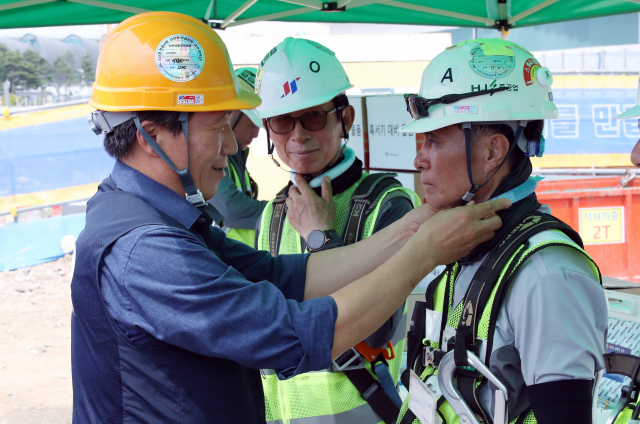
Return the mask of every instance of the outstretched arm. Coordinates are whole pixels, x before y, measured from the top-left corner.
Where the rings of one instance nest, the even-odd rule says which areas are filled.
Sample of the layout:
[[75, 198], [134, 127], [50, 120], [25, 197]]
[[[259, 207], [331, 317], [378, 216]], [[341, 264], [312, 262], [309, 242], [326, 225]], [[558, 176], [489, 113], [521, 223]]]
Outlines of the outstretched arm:
[[463, 207], [436, 213], [424, 204], [387, 228], [356, 244], [311, 255], [307, 264], [305, 298], [331, 295], [338, 306], [338, 318], [336, 322], [332, 357], [336, 357], [350, 347], [364, 339], [383, 324], [404, 301], [419, 282], [439, 264], [451, 263], [468, 253], [477, 245], [492, 238], [501, 224], [500, 218], [495, 215], [495, 211], [509, 207], [511, 202], [504, 198], [478, 205]]

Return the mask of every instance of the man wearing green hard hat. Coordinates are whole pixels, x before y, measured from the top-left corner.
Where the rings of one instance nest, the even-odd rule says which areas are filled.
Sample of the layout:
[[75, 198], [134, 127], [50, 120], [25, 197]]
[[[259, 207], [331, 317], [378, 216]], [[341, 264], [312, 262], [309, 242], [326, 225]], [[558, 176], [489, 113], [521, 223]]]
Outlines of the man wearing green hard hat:
[[[363, 171], [363, 164], [347, 144], [355, 112], [345, 93], [352, 86], [342, 65], [331, 50], [313, 41], [288, 37], [268, 53], [262, 61], [256, 79], [256, 91], [264, 101], [257, 111], [264, 120], [270, 154], [276, 149], [280, 160], [289, 168], [291, 182], [266, 206], [257, 230], [256, 249], [269, 251], [274, 255], [321, 251], [352, 244], [366, 238], [397, 221], [421, 203], [416, 194], [404, 187], [394, 178], [396, 174], [368, 174]], [[331, 367], [320, 372], [296, 376], [280, 382], [272, 370], [263, 370], [267, 420], [271, 422], [349, 422], [371, 424], [395, 422], [401, 402], [396, 389], [402, 357], [406, 328], [406, 310], [404, 304], [382, 327], [339, 357], [335, 358]]]
[[478, 246], [468, 255], [451, 264], [427, 287], [424, 302], [417, 302], [408, 339], [408, 369], [401, 378], [409, 392], [397, 422], [402, 424], [451, 423], [538, 423], [542, 424], [593, 423], [597, 389], [604, 365], [603, 357], [607, 326], [607, 307], [597, 266], [584, 250], [579, 234], [552, 215], [549, 207], [538, 202], [535, 191], [539, 177], [533, 177], [531, 158], [544, 153], [543, 121], [559, 117], [551, 89], [553, 75], [524, 47], [501, 39], [477, 39], [456, 44], [435, 57], [423, 72], [419, 95], [405, 95], [406, 105], [414, 120], [399, 131], [423, 133], [426, 139], [415, 160], [429, 206], [442, 211], [473, 201], [477, 203], [506, 197], [513, 201], [512, 207], [499, 213], [504, 225], [491, 240]]
[[[247, 169], [247, 161], [249, 153], [249, 146], [257, 136], [262, 125], [262, 121], [253, 109], [234, 111], [230, 119], [232, 129], [238, 145], [238, 152], [228, 158], [228, 165], [225, 178], [220, 181], [216, 196], [209, 201], [223, 216], [222, 229], [227, 233], [227, 237], [240, 241], [250, 246], [254, 246], [255, 227], [267, 202], [257, 200], [258, 194], [258, 185], [251, 177]], [[240, 88], [250, 92], [254, 92], [256, 68], [244, 67], [235, 71]]]

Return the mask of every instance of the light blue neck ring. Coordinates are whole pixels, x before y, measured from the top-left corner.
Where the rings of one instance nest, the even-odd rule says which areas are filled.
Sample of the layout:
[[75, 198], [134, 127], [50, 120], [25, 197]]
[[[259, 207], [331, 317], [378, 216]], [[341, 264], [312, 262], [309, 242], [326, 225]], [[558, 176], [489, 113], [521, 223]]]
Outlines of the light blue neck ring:
[[491, 200], [503, 198], [509, 199], [514, 203], [525, 198], [531, 194], [535, 192], [538, 182], [544, 179], [544, 177], [538, 176], [530, 176], [524, 183], [507, 192], [492, 198]]
[[[314, 178], [309, 182], [309, 186], [312, 188], [320, 187], [322, 180], [325, 176], [329, 176], [332, 180], [340, 176], [348, 169], [352, 166], [355, 161], [356, 157], [354, 150], [349, 147], [344, 147], [344, 157], [341, 162], [332, 168]], [[293, 184], [297, 186], [294, 177], [298, 173], [292, 170], [290, 172], [290, 178]]]

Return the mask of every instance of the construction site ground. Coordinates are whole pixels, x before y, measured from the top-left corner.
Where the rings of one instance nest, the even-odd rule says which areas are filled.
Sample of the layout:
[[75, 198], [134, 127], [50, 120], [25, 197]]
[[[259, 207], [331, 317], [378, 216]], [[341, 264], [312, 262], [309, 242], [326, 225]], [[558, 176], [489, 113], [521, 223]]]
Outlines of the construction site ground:
[[70, 351], [70, 325], [72, 309], [70, 293], [71, 265], [71, 254], [54, 261], [13, 271], [0, 272], [0, 424], [70, 424], [72, 412], [71, 358]]

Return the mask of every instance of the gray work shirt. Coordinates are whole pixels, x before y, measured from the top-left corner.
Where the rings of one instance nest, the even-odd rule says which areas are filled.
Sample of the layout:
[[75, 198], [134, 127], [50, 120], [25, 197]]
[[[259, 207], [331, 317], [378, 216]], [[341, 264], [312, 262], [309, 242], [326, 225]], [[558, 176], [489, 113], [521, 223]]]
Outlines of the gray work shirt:
[[[244, 187], [238, 187], [232, 179], [227, 175], [220, 182], [215, 196], [209, 201], [224, 218], [224, 226], [232, 228], [253, 230], [260, 218], [263, 210], [268, 202], [255, 199], [246, 193]], [[246, 162], [249, 148], [244, 151], [239, 151], [234, 155], [229, 157], [229, 167], [233, 166], [243, 185], [246, 171]]]
[[[604, 368], [603, 356], [605, 349], [608, 311], [604, 292], [583, 254], [569, 247], [553, 246], [538, 251], [525, 261], [508, 291], [497, 319], [494, 335], [490, 369], [507, 387], [509, 398], [508, 408], [510, 417], [516, 417], [530, 405], [525, 386], [555, 381], [574, 379], [593, 379], [596, 372]], [[453, 302], [454, 308], [462, 301], [473, 278], [486, 256], [471, 265], [461, 268], [455, 283]], [[545, 240], [556, 239], [571, 241], [565, 234], [546, 231], [529, 238], [530, 246]], [[493, 392], [487, 384], [480, 392], [481, 402], [488, 413], [493, 414]], [[539, 212], [551, 214], [550, 208], [544, 204]], [[480, 359], [485, 360], [485, 352]]]

